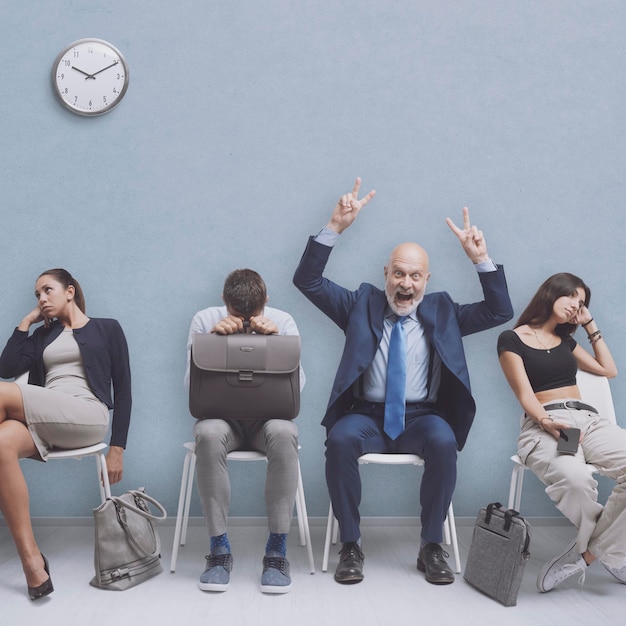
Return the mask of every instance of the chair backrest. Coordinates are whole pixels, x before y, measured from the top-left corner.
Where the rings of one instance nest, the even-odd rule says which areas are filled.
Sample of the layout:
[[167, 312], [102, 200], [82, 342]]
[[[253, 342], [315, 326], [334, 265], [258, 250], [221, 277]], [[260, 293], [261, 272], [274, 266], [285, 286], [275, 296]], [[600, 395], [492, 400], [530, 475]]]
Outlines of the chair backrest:
[[607, 378], [593, 374], [580, 370], [577, 371], [577, 382], [581, 395], [582, 400], [594, 407], [604, 416], [616, 423], [616, 416], [610, 386]]

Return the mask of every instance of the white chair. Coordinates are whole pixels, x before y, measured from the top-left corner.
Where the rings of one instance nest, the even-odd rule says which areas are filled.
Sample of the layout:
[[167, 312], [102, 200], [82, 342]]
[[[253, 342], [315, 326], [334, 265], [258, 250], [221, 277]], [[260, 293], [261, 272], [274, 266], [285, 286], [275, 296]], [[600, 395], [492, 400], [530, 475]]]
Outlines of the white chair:
[[48, 453], [48, 460], [69, 459], [81, 460], [86, 457], [92, 456], [95, 457], [102, 504], [107, 498], [111, 498], [111, 492], [105, 455], [103, 451], [108, 447], [105, 443], [100, 443], [94, 445], [82, 448], [62, 450], [55, 450]]
[[[580, 391], [583, 402], [592, 406], [598, 410], [600, 415], [604, 416], [616, 423], [616, 416], [609, 383], [607, 378], [578, 370], [577, 375], [577, 385]], [[529, 469], [517, 454], [510, 457], [514, 463], [510, 485], [508, 507], [520, 512], [523, 482], [525, 470]], [[590, 464], [591, 469], [596, 472], [596, 468]]]
[[[196, 464], [195, 441], [183, 444], [187, 451], [184, 462], [172, 552], [170, 567], [171, 573], [175, 572], [179, 546], [185, 545], [188, 523], [191, 497]], [[310, 531], [304, 494], [303, 485], [299, 461], [298, 464], [298, 483], [295, 504], [300, 537], [300, 545], [307, 547], [307, 551], [311, 574], [315, 574], [315, 568], [311, 543]], [[227, 454], [227, 459], [233, 461], [267, 461], [267, 456], [263, 453], [256, 451], [234, 451]]]
[[[424, 460], [417, 455], [411, 454], [377, 453], [367, 453], [358, 458], [359, 465], [371, 464], [394, 465], [407, 465], [424, 466]], [[455, 561], [455, 569], [456, 573], [461, 573], [461, 566], [457, 535], [452, 503], [450, 503], [446, 520], [444, 522], [444, 541], [447, 545], [451, 545]], [[323, 572], [327, 572], [331, 540], [333, 545], [337, 543], [338, 525], [331, 503], [329, 509], [322, 567]]]

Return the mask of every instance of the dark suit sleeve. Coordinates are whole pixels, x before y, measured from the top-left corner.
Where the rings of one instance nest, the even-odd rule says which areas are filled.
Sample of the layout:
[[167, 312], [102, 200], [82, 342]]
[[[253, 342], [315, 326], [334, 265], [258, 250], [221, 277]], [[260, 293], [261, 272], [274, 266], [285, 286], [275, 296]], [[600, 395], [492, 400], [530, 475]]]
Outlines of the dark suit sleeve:
[[131, 385], [131, 377], [128, 348], [124, 333], [119, 323], [115, 320], [111, 320], [109, 331], [109, 348], [111, 355], [111, 379], [113, 387], [113, 409], [112, 428], [110, 445], [126, 448], [127, 437], [129, 428], [132, 402]]
[[508, 291], [505, 275], [502, 266], [497, 266], [497, 272], [478, 272], [484, 296], [484, 301], [469, 304], [457, 305], [457, 316], [462, 335], [464, 336], [491, 328], [505, 323], [511, 319], [514, 314]]
[[350, 312], [357, 297], [357, 293], [344, 288], [324, 277], [323, 273], [327, 262], [332, 251], [332, 247], [320, 244], [311, 236], [293, 279], [294, 285], [317, 307], [332, 320], [344, 331], [347, 326]]

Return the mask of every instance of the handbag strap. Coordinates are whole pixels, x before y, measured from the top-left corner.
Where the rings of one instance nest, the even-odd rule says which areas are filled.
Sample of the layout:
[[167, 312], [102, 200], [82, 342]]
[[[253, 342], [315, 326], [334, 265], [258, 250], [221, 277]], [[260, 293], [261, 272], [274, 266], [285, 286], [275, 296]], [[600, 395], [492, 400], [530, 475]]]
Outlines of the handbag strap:
[[119, 522], [127, 537], [134, 547], [144, 556], [153, 557], [159, 556], [161, 551], [161, 545], [159, 533], [154, 532], [155, 542], [155, 549], [152, 553], [139, 544], [128, 526], [123, 508], [138, 514], [151, 522], [164, 520], [167, 516], [165, 508], [156, 500], [143, 491], [137, 490], [132, 490], [127, 493], [132, 495], [135, 499], [139, 498], [153, 504], [163, 515], [159, 517], [139, 507], [129, 503], [114, 495], [110, 499], [115, 505]]
[[139, 490], [131, 490], [126, 493], [131, 494], [135, 499], [139, 498], [148, 502], [158, 509], [162, 515], [158, 516], [153, 514], [149, 511], [133, 505], [115, 496], [111, 496], [110, 500], [117, 505], [128, 509], [142, 516], [147, 519], [154, 521], [164, 521], [167, 517], [167, 513], [165, 509], [158, 501], [147, 494], [143, 491]]

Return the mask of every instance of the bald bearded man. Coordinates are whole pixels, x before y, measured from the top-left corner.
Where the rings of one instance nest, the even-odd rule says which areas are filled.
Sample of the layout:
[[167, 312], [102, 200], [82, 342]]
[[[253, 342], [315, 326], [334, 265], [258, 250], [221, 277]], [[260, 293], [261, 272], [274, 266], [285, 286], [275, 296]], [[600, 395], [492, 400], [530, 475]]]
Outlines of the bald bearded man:
[[[376, 195], [373, 190], [359, 200], [360, 181], [358, 177], [351, 192], [340, 197], [325, 228], [310, 240], [294, 276], [294, 285], [345, 332], [345, 346], [322, 423], [326, 428], [326, 479], [334, 512], [339, 523], [342, 546], [334, 580], [345, 585], [363, 581], [363, 553], [361, 542], [359, 506], [362, 492], [357, 458], [365, 453], [413, 453], [425, 460], [420, 492], [422, 530], [417, 565], [432, 584], [450, 584], [455, 580], [441, 547], [443, 525], [455, 486], [457, 452], [463, 448], [476, 411], [461, 337], [503, 324], [512, 318], [513, 312], [502, 267], [494, 264], [489, 257], [483, 233], [470, 223], [468, 208], [464, 208], [464, 228], [459, 228], [448, 218], [446, 222], [477, 269], [485, 300], [463, 305], [455, 303], [446, 292], [424, 294], [430, 275], [427, 251], [415, 243], [401, 243], [392, 252], [384, 268], [385, 290], [363, 282], [355, 292], [342, 287], [322, 276], [329, 256], [341, 233], [353, 223], [361, 209]], [[402, 367], [397, 368], [398, 353]], [[392, 336], [402, 337], [399, 344]]]

